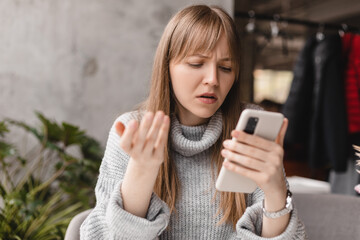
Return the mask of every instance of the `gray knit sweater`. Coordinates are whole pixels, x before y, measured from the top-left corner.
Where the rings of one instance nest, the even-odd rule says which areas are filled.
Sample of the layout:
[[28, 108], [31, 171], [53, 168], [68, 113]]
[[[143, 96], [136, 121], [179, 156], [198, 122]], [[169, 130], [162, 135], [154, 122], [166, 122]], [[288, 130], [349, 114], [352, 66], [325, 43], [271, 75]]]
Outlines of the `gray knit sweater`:
[[[217, 225], [222, 215], [215, 216], [219, 206], [219, 193], [217, 199], [213, 199], [216, 184], [212, 178], [211, 167], [211, 148], [221, 134], [222, 128], [222, 115], [218, 111], [210, 120], [208, 124], [190, 127], [181, 125], [176, 117], [172, 116], [170, 133], [171, 149], [170, 153], [175, 162], [177, 171], [181, 184], [181, 192], [176, 204], [177, 213], [170, 215], [168, 205], [153, 193], [146, 218], [141, 218], [131, 214], [123, 209], [120, 187], [124, 176], [128, 161], [130, 157], [119, 147], [119, 138], [113, 125], [110, 132], [95, 191], [97, 201], [96, 206], [81, 226], [81, 239], [205, 239], [261, 239], [262, 217], [261, 201], [264, 193], [259, 189], [247, 197], [247, 208], [243, 216], [238, 220], [235, 231], [231, 224]], [[286, 230], [280, 235], [271, 239], [306, 239], [304, 225], [298, 220], [296, 208], [291, 214], [291, 218]], [[138, 112], [130, 112], [120, 116], [115, 122], [120, 121], [126, 125], [132, 119], [141, 120]]]

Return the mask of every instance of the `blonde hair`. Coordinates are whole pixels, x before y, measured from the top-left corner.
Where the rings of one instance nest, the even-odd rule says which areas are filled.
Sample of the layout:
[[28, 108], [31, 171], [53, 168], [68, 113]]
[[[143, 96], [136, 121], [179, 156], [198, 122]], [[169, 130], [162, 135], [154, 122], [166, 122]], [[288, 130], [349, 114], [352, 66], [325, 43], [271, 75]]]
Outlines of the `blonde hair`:
[[[221, 107], [223, 119], [222, 134], [213, 147], [212, 166], [216, 166], [218, 174], [222, 165], [223, 159], [220, 153], [223, 141], [230, 138], [231, 131], [235, 128], [237, 120], [242, 110], [242, 104], [240, 101], [239, 75], [240, 63], [239, 40], [233, 20], [225, 11], [218, 7], [211, 7], [203, 5], [194, 5], [186, 8], [177, 13], [168, 23], [161, 38], [155, 55], [153, 67], [152, 78], [149, 96], [143, 106], [144, 109], [154, 112], [161, 110], [168, 115], [174, 112], [176, 103], [171, 89], [169, 65], [171, 59], [181, 59], [192, 53], [207, 52], [212, 50], [222, 34], [225, 34], [228, 43], [230, 56], [232, 61], [232, 67], [235, 73], [235, 79], [234, 83]], [[165, 159], [159, 171], [154, 188], [154, 192], [164, 201], [169, 205], [171, 212], [176, 212], [175, 205], [181, 185], [178, 178], [173, 160], [169, 157], [169, 144], [166, 145], [165, 152]], [[220, 207], [217, 214], [224, 214], [218, 224], [226, 222], [233, 224], [234, 228], [236, 223], [244, 212], [246, 207], [245, 194], [239, 193], [220, 192]]]

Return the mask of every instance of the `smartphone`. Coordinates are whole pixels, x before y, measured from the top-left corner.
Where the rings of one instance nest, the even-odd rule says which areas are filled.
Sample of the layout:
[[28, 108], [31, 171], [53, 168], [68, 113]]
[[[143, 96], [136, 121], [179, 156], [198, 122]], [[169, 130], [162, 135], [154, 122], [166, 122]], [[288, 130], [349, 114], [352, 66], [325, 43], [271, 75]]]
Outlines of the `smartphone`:
[[[241, 130], [249, 134], [253, 134], [259, 136], [268, 140], [274, 141], [276, 138], [279, 132], [283, 122], [284, 116], [280, 113], [258, 110], [249, 109], [245, 109], [241, 114], [235, 130]], [[239, 174], [232, 172], [228, 170], [224, 167], [222, 167], [216, 182], [216, 189], [220, 191], [250, 193], [254, 191], [257, 187], [256, 183], [252, 180]], [[230, 161], [225, 158], [224, 161]], [[236, 139], [234, 138], [231, 140], [236, 141]]]

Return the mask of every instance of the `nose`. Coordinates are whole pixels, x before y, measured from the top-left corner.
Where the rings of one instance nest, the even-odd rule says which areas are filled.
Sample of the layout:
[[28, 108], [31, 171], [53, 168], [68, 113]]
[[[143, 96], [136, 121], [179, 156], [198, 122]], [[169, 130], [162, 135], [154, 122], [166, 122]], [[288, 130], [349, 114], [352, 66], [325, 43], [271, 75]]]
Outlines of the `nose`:
[[214, 64], [212, 64], [208, 69], [205, 77], [203, 81], [204, 84], [207, 84], [211, 86], [218, 86], [219, 83], [218, 78], [218, 69], [216, 65]]

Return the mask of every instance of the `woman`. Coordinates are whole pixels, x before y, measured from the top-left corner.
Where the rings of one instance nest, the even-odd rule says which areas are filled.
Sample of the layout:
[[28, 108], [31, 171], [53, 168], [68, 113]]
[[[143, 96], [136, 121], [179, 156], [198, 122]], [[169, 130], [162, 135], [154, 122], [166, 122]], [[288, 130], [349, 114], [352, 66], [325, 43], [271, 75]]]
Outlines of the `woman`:
[[[148, 99], [140, 110], [124, 114], [117, 119], [111, 129], [96, 189], [97, 205], [81, 226], [81, 239], [262, 239], [262, 237], [276, 237], [273, 239], [305, 239], [304, 227], [297, 218], [296, 210], [276, 218], [263, 217], [262, 202], [264, 198], [265, 212], [276, 212], [284, 208], [287, 191], [282, 162], [283, 154], [282, 142], [286, 131], [287, 120], [285, 120], [276, 142], [272, 142], [234, 129], [241, 111], [245, 108], [239, 100], [239, 41], [233, 21], [221, 8], [200, 5], [186, 8], [175, 15], [168, 24], [161, 39], [155, 56], [150, 93]], [[253, 179], [260, 186], [253, 194], [215, 192], [215, 179], [222, 165], [230, 170]], [[224, 156], [235, 162], [241, 163], [244, 167], [231, 162], [223, 163]], [[229, 141], [233, 136], [239, 141]]]

